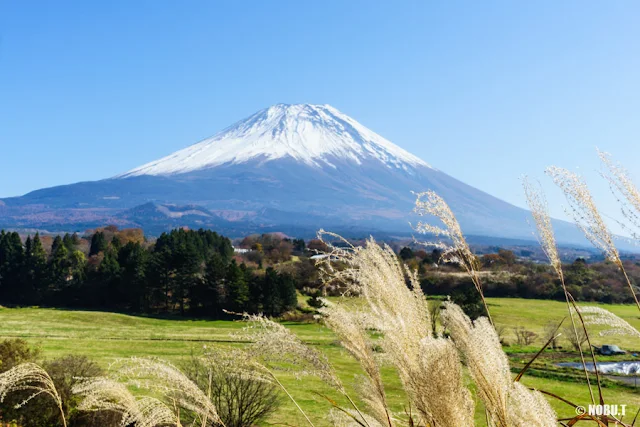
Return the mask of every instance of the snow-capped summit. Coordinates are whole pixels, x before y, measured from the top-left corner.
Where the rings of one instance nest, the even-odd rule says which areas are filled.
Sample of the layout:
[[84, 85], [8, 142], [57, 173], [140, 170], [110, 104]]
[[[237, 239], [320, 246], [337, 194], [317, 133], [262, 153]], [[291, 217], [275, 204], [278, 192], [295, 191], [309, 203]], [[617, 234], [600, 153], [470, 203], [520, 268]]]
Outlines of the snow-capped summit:
[[312, 167], [334, 166], [336, 160], [359, 164], [371, 160], [382, 162], [386, 167], [409, 171], [416, 167], [430, 167], [427, 163], [377, 134], [338, 110], [328, 105], [294, 104], [278, 104], [262, 110], [234, 124], [211, 137], [165, 157], [139, 167], [119, 176], [119, 178], [146, 175], [174, 175], [206, 169], [225, 164], [237, 164], [255, 160], [264, 162], [288, 157]]
[[[313, 236], [318, 228], [347, 231], [349, 236], [367, 235], [374, 231], [410, 234], [415, 197], [411, 191], [433, 190], [443, 197], [456, 215], [465, 234], [531, 240], [531, 231], [526, 222], [529, 213], [455, 179], [392, 143], [331, 106], [302, 104], [292, 105], [279, 104], [258, 112], [203, 141], [114, 178], [37, 190], [21, 197], [0, 200], [0, 228], [60, 230], [81, 230], [112, 224], [129, 227], [139, 227], [156, 234], [178, 227], [211, 228], [228, 235], [242, 236], [257, 232], [280, 231], [299, 236]], [[554, 224], [559, 241], [584, 242], [582, 234], [569, 224], [558, 222]]]

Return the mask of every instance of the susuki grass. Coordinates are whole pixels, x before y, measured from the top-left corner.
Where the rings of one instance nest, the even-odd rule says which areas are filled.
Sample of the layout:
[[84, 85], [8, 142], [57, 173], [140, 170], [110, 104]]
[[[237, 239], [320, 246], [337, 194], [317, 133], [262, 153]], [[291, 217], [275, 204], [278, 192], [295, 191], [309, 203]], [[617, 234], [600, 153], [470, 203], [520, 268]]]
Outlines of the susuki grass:
[[26, 392], [27, 395], [22, 402], [15, 406], [19, 408], [27, 404], [33, 399], [41, 395], [49, 396], [53, 400], [60, 411], [62, 423], [66, 427], [66, 421], [61, 398], [49, 374], [42, 368], [36, 364], [32, 363], [23, 363], [8, 370], [0, 375], [0, 402], [3, 402], [7, 395], [11, 393], [22, 392]]
[[104, 410], [116, 412], [121, 416], [121, 425], [128, 425], [133, 424], [140, 427], [154, 427], [160, 425], [179, 425], [179, 420], [172, 409], [159, 399], [148, 396], [135, 396], [124, 383], [108, 378], [91, 378], [85, 380], [73, 389], [74, 393], [83, 398], [78, 409], [86, 411], [95, 411]]
[[595, 306], [585, 306], [578, 308], [578, 310], [583, 318], [586, 325], [596, 325], [605, 326], [604, 330], [600, 331], [600, 336], [617, 335], [628, 335], [635, 338], [640, 338], [640, 331], [632, 326], [626, 321], [607, 310], [603, 308]]
[[489, 321], [493, 323], [484, 295], [482, 284], [478, 272], [480, 268], [478, 259], [472, 252], [465, 238], [459, 223], [448, 204], [434, 190], [421, 193], [417, 193], [414, 212], [421, 216], [431, 216], [436, 218], [445, 226], [435, 226], [427, 222], [419, 221], [415, 227], [416, 231], [438, 238], [443, 237], [447, 240], [427, 241], [421, 241], [422, 245], [434, 247], [442, 251], [441, 260], [456, 263], [463, 267], [473, 282], [482, 300]]
[[618, 221], [619, 225], [633, 236], [636, 240], [640, 239], [640, 192], [632, 180], [628, 171], [621, 165], [613, 161], [611, 154], [598, 150], [598, 154], [604, 167], [602, 175], [608, 182], [612, 191], [620, 204], [621, 211], [626, 221]]
[[526, 199], [534, 220], [539, 242], [553, 269], [556, 273], [563, 289], [565, 300], [571, 323], [572, 330], [576, 340], [585, 378], [592, 402], [595, 403], [595, 398], [591, 387], [591, 383], [579, 334], [571, 302], [572, 298], [567, 290], [562, 265], [558, 251], [550, 215], [548, 210], [548, 206], [544, 195], [540, 189], [536, 187], [524, 176], [523, 185]]
[[[370, 238], [361, 246], [355, 246], [336, 234], [320, 231], [317, 237], [327, 245], [329, 255], [320, 262], [321, 270], [328, 280], [344, 282], [350, 294], [359, 296], [360, 304], [351, 304], [339, 299], [327, 303], [321, 314], [325, 325], [359, 368], [358, 388], [348, 387], [339, 374], [336, 362], [319, 349], [311, 346], [284, 325], [259, 315], [245, 315], [241, 328], [226, 337], [226, 341], [237, 346], [226, 355], [233, 355], [234, 363], [217, 351], [221, 366], [231, 375], [246, 376], [275, 384], [284, 392], [307, 424], [313, 427], [327, 420], [336, 426], [385, 427], [415, 426], [434, 427], [466, 427], [477, 423], [477, 410], [484, 411], [487, 426], [503, 427], [572, 425], [586, 421], [605, 427], [611, 424], [630, 426], [615, 414], [578, 413], [562, 418], [546, 396], [574, 408], [578, 406], [572, 399], [549, 390], [526, 387], [521, 381], [529, 368], [556, 336], [552, 336], [514, 378], [493, 321], [478, 272], [478, 261], [466, 242], [460, 225], [446, 202], [433, 191], [417, 194], [415, 213], [436, 217], [444, 226], [434, 226], [428, 221], [418, 223], [414, 230], [446, 240], [422, 243], [442, 249], [443, 259], [461, 266], [473, 282], [483, 302], [487, 316], [471, 321], [460, 307], [449, 301], [443, 302], [441, 318], [444, 331], [434, 328], [430, 309], [415, 272], [408, 268], [390, 248]], [[146, 427], [181, 426], [186, 418], [192, 426], [224, 426], [211, 397], [212, 376], [207, 387], [196, 384], [170, 362], [153, 358], [132, 357], [118, 360], [111, 364], [108, 377], [83, 379], [72, 391], [82, 398], [79, 410], [107, 410], [122, 414], [122, 425], [133, 424]], [[637, 342], [640, 332], [630, 323], [601, 307], [578, 305], [564, 285], [564, 276], [544, 196], [525, 179], [524, 186], [541, 244], [562, 285], [565, 295], [565, 314], [571, 318], [573, 333], [577, 336], [579, 327], [586, 335], [590, 356], [595, 368], [598, 402], [605, 405], [605, 397], [591, 340], [598, 327], [602, 336], [625, 334]], [[578, 176], [562, 168], [550, 167], [546, 172], [566, 195], [576, 222], [587, 238], [617, 265], [626, 279], [636, 304], [640, 308], [634, 287], [627, 275], [610, 231], [598, 210], [585, 182]], [[62, 401], [49, 374], [37, 365], [28, 362], [0, 374], [0, 399], [13, 392], [28, 392], [20, 407], [41, 394], [52, 398], [60, 410], [62, 422], [66, 426]], [[316, 394], [327, 402], [318, 418], [285, 379], [287, 375], [295, 377], [316, 377], [326, 385], [325, 392]], [[610, 173], [608, 180], [634, 210], [638, 192], [626, 173], [600, 154]], [[586, 350], [579, 348], [587, 391], [592, 403], [596, 402], [585, 360]], [[403, 412], [390, 402], [391, 388], [402, 402]], [[391, 367], [398, 381], [389, 381], [384, 372]], [[131, 393], [131, 386], [148, 394]]]

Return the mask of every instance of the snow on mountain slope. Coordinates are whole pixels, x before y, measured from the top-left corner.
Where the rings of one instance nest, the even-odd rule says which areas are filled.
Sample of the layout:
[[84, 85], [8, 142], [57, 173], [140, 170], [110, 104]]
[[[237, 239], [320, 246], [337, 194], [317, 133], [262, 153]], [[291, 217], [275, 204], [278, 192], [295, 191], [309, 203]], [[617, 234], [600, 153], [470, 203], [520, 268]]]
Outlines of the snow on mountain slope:
[[[289, 105], [279, 104], [263, 110], [201, 142], [114, 178], [41, 189], [22, 196], [0, 200], [0, 228], [55, 230], [84, 230], [108, 224], [141, 228], [157, 233], [184, 226], [214, 229], [235, 235], [286, 229], [294, 233], [314, 232], [319, 228], [349, 230], [350, 235], [373, 231], [409, 233], [415, 196], [410, 191], [434, 190], [444, 198], [458, 218], [465, 233], [472, 235], [530, 240], [532, 235], [526, 220], [530, 215], [527, 211], [491, 196], [436, 169], [328, 105]], [[558, 242], [584, 242], [584, 236], [572, 225], [557, 221]]]
[[121, 178], [144, 175], [175, 175], [210, 168], [226, 163], [237, 164], [256, 159], [267, 161], [289, 157], [304, 164], [315, 167], [329, 166], [335, 168], [332, 159], [340, 159], [358, 164], [371, 159], [380, 160], [386, 167], [400, 169], [409, 172], [415, 167], [430, 167], [427, 163], [382, 137], [336, 109], [328, 105], [293, 104], [277, 104], [236, 123], [211, 137], [156, 161], [151, 162], [116, 177]]

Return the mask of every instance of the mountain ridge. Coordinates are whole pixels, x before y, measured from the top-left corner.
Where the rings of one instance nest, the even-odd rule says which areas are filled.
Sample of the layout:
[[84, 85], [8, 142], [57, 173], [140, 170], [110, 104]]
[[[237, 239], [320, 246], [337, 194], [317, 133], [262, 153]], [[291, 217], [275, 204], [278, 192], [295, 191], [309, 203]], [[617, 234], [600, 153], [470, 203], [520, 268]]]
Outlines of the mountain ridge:
[[[340, 227], [344, 229], [410, 233], [411, 213], [415, 199], [411, 191], [434, 190], [444, 198], [457, 216], [465, 234], [501, 238], [534, 240], [527, 220], [529, 212], [455, 179], [401, 148], [331, 106], [304, 104], [276, 104], [239, 121], [208, 138], [162, 158], [111, 178], [37, 190], [20, 197], [3, 199], [5, 206], [0, 206], [0, 227], [48, 228], [100, 226], [106, 221], [128, 226], [152, 227], [154, 231], [182, 225], [194, 227], [221, 227], [232, 233], [256, 232], [292, 226], [307, 230]], [[555, 220], [559, 241], [585, 244], [584, 238], [573, 225]], [[169, 209], [169, 215], [156, 206], [182, 206], [186, 208]], [[210, 214], [215, 211], [228, 213], [226, 217]], [[179, 214], [180, 209], [191, 214]], [[195, 210], [206, 215], [194, 215]]]

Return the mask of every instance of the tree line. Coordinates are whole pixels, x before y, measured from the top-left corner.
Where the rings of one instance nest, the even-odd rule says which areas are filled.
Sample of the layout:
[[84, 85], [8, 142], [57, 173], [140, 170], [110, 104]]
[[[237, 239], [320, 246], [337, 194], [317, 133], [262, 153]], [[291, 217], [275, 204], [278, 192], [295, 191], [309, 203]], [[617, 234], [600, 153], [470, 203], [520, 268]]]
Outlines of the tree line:
[[224, 310], [239, 312], [261, 312], [268, 315], [278, 315], [295, 307], [297, 302], [295, 280], [290, 274], [277, 272], [272, 266], [263, 270], [254, 269], [234, 259], [232, 245], [229, 239], [209, 230], [189, 230], [179, 229], [163, 234], [152, 244], [137, 236], [126, 236], [104, 229], [91, 234], [89, 248], [82, 248], [84, 240], [74, 234], [54, 237], [49, 251], [45, 250], [42, 237], [38, 233], [23, 240], [17, 232], [0, 231], [0, 305], [31, 305], [123, 311], [135, 313], [164, 313], [219, 318], [224, 316]]
[[[482, 270], [491, 274], [483, 275], [482, 280], [485, 297], [512, 297], [538, 299], [549, 299], [564, 301], [564, 291], [556, 273], [548, 263], [536, 263], [519, 257], [512, 251], [498, 248], [496, 253], [490, 253], [479, 256], [478, 261]], [[564, 277], [566, 288], [577, 301], [588, 301], [606, 303], [633, 303], [633, 299], [628, 290], [627, 285], [617, 266], [609, 261], [603, 261], [597, 256], [594, 261], [578, 258], [570, 263], [563, 263]], [[436, 251], [429, 253], [422, 250], [414, 251], [408, 247], [404, 247], [399, 251], [399, 255], [409, 267], [417, 271], [424, 291], [427, 295], [449, 295], [453, 298], [458, 293], [473, 295], [473, 283], [466, 277], [458, 274], [461, 270], [460, 266], [452, 263], [441, 263], [436, 267], [440, 254]], [[623, 259], [627, 274], [633, 283], [640, 283], [640, 262], [635, 259]], [[464, 306], [463, 302], [455, 301], [460, 305]]]

